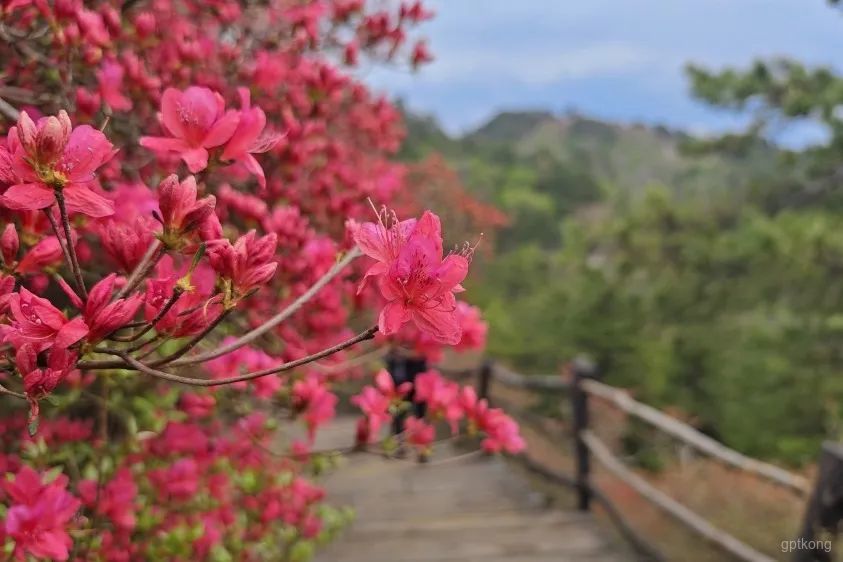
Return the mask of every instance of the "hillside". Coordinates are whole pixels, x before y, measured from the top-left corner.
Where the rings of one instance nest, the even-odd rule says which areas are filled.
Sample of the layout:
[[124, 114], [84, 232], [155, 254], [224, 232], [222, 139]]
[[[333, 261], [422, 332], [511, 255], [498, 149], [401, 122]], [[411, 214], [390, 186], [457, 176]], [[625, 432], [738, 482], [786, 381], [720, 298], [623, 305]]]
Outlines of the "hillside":
[[676, 193], [728, 190], [758, 174], [773, 157], [773, 150], [762, 147], [737, 159], [722, 155], [685, 155], [682, 149], [689, 137], [684, 133], [660, 127], [612, 123], [594, 119], [575, 113], [558, 116], [546, 111], [507, 112], [498, 114], [476, 129], [458, 137], [450, 137], [441, 130], [433, 118], [407, 114], [408, 137], [403, 150], [404, 158], [416, 160], [432, 151], [443, 152], [463, 174], [470, 188], [479, 189], [487, 195], [493, 195], [494, 188], [476, 184], [471, 176], [471, 166], [480, 160], [493, 167], [520, 165], [538, 168], [538, 182], [547, 189], [553, 191], [552, 175], [589, 175], [591, 186], [628, 193], [641, 192], [645, 187], [655, 184], [667, 186]]

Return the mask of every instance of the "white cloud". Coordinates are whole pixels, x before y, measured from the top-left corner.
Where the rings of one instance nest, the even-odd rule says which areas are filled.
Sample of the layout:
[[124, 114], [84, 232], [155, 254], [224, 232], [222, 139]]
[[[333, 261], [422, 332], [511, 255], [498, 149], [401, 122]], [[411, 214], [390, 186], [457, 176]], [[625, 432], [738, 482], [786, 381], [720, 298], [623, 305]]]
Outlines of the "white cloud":
[[581, 47], [556, 50], [546, 49], [536, 52], [525, 50], [502, 52], [495, 50], [465, 51], [450, 53], [423, 70], [423, 78], [428, 81], [447, 82], [475, 81], [479, 79], [497, 79], [531, 85], [544, 85], [568, 79], [579, 79], [638, 71], [649, 66], [662, 63], [656, 53], [636, 45], [618, 42], [604, 42]]

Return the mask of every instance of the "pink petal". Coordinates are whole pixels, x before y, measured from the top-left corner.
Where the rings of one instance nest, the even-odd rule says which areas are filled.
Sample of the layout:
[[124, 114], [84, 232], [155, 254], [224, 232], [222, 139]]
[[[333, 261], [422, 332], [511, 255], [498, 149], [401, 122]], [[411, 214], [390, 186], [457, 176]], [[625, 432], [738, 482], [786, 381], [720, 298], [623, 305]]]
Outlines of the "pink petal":
[[240, 119], [240, 113], [234, 110], [230, 110], [223, 115], [213, 126], [208, 132], [202, 141], [202, 146], [209, 148], [219, 146], [227, 142], [231, 138], [238, 126]]
[[387, 304], [380, 313], [379, 320], [379, 331], [385, 335], [390, 335], [396, 333], [401, 327], [405, 323], [411, 319], [410, 311], [400, 301], [394, 301]]
[[65, 173], [71, 181], [80, 181], [85, 182], [93, 179], [93, 171], [112, 158], [115, 153], [112, 145], [102, 132], [88, 125], [82, 125], [73, 129], [63, 154], [57, 164], [57, 169]]
[[449, 345], [454, 345], [458, 344], [462, 336], [462, 330], [456, 314], [453, 310], [438, 307], [433, 309], [413, 309], [412, 314], [412, 319], [420, 330], [430, 335], [438, 342]]
[[84, 304], [80, 298], [63, 277], [59, 276], [56, 276], [56, 280], [63, 292], [67, 295], [71, 302], [78, 310], [82, 310], [84, 308]]
[[260, 164], [252, 155], [247, 153], [243, 157], [241, 160], [247, 170], [257, 177], [260, 188], [265, 190], [266, 186], [266, 180], [264, 172]]
[[63, 192], [69, 213], [78, 213], [97, 218], [109, 216], [114, 214], [114, 206], [113, 202], [96, 193], [83, 184], [72, 184], [64, 188]]
[[139, 143], [142, 146], [151, 150], [159, 152], [166, 152], [170, 151], [175, 152], [184, 152], [190, 150], [190, 149], [186, 142], [180, 138], [158, 137], [152, 137], [146, 136], [140, 138]]
[[430, 211], [425, 211], [422, 216], [418, 221], [413, 232], [413, 236], [420, 236], [433, 242], [438, 253], [437, 256], [441, 258], [443, 249], [443, 242], [441, 234], [441, 225], [439, 217]]
[[116, 273], [111, 273], [100, 281], [90, 290], [87, 302], [85, 308], [85, 317], [92, 318], [95, 314], [109, 303], [113, 290], [116, 279]]
[[[162, 95], [161, 104], [161, 115], [163, 124], [167, 131], [174, 136], [183, 139], [187, 136], [182, 121], [180, 110], [180, 104], [182, 92], [174, 88], [167, 88]], [[143, 137], [140, 142], [143, 146]]]
[[464, 256], [452, 254], [446, 257], [439, 266], [436, 271], [436, 275], [444, 290], [451, 290], [458, 286], [462, 289], [460, 284], [465, 278], [468, 272], [469, 262]]
[[9, 209], [20, 210], [38, 210], [51, 206], [55, 201], [54, 192], [43, 184], [29, 183], [31, 184], [20, 184], [10, 187], [3, 195], [1, 200], [3, 205]]
[[56, 336], [54, 346], [61, 349], [64, 349], [84, 338], [88, 334], [89, 330], [87, 325], [82, 317], [78, 316], [63, 326], [58, 332]]
[[385, 228], [379, 224], [369, 222], [352, 224], [352, 233], [353, 237], [360, 250], [366, 255], [381, 262], [389, 262], [392, 258], [388, 242], [388, 235]]
[[209, 152], [204, 148], [200, 147], [195, 149], [189, 150], [181, 154], [181, 158], [186, 164], [191, 173], [197, 173], [205, 169], [208, 164]]
[[263, 111], [258, 108], [247, 110], [240, 111], [240, 116], [239, 123], [233, 135], [226, 145], [221, 157], [224, 160], [231, 160], [236, 159], [249, 151], [250, 146], [254, 144], [262, 132], [266, 124], [266, 117]]

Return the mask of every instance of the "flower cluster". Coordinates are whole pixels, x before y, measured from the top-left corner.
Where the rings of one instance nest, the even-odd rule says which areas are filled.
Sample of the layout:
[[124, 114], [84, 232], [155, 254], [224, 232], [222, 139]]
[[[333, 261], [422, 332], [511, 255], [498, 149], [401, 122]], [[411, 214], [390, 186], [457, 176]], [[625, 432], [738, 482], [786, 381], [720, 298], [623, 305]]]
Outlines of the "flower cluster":
[[[351, 76], [347, 68], [365, 59], [420, 65], [433, 58], [424, 42], [410, 40], [412, 28], [432, 16], [419, 1], [368, 3], [356, 0], [281, 0], [274, 2], [163, 0], [137, 2], [12, 0], [0, 2], [0, 74], [0, 404], [0, 547], [15, 560], [270, 560], [282, 549], [301, 558], [345, 519], [323, 503], [324, 492], [306, 478], [329, 461], [310, 451], [319, 429], [334, 418], [338, 401], [332, 382], [353, 374], [351, 351], [376, 335], [436, 353], [444, 345], [477, 350], [485, 341], [485, 327], [476, 310], [455, 300], [468, 269], [471, 250], [444, 254], [440, 219], [429, 210], [406, 222], [385, 214], [369, 224], [370, 199], [389, 205], [405, 187], [406, 168], [392, 160], [402, 137], [399, 111]], [[428, 393], [432, 415], [482, 430], [489, 450], [513, 450], [517, 431], [505, 416], [455, 409], [461, 393]], [[367, 435], [373, 437], [404, 405], [408, 390], [381, 374], [356, 402], [367, 414]], [[366, 276], [373, 287], [358, 295], [357, 247], [377, 262]], [[408, 424], [412, 444], [429, 446], [433, 429], [429, 419]], [[308, 437], [280, 449], [276, 431], [302, 426]], [[346, 220], [354, 236], [344, 236]]]
[[[407, 442], [426, 453], [434, 442], [435, 428], [431, 422], [445, 421], [453, 435], [459, 434], [462, 426], [468, 435], [480, 434], [482, 450], [490, 453], [505, 452], [512, 454], [520, 453], [526, 446], [519, 432], [518, 424], [501, 409], [490, 408], [486, 399], [478, 399], [474, 387], [461, 385], [445, 378], [437, 370], [430, 370], [416, 377], [413, 401], [426, 404], [427, 409], [426, 420], [410, 416], [406, 421]], [[404, 383], [396, 389], [386, 371], [381, 371], [376, 375], [374, 386], [365, 386], [361, 392], [352, 398], [352, 403], [359, 407], [363, 415], [358, 424], [357, 436], [358, 444], [365, 445], [376, 439], [382, 427], [406, 409], [405, 398], [408, 394], [412, 383]]]

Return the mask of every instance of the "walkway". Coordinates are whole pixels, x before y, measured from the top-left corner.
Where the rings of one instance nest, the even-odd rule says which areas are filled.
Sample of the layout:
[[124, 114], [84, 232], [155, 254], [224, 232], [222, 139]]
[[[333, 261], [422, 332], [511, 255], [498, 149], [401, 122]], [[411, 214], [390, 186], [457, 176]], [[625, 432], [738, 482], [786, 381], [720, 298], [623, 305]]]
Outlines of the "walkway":
[[[358, 518], [337, 540], [317, 555], [315, 562], [612, 562], [630, 559], [607, 532], [588, 514], [548, 509], [542, 496], [531, 490], [529, 482], [502, 459], [471, 455], [448, 445], [441, 445], [429, 465], [365, 454], [351, 455], [347, 465], [323, 480], [333, 504], [353, 506]], [[353, 420], [341, 419], [323, 432], [320, 445], [329, 447], [347, 444], [353, 433]]]

